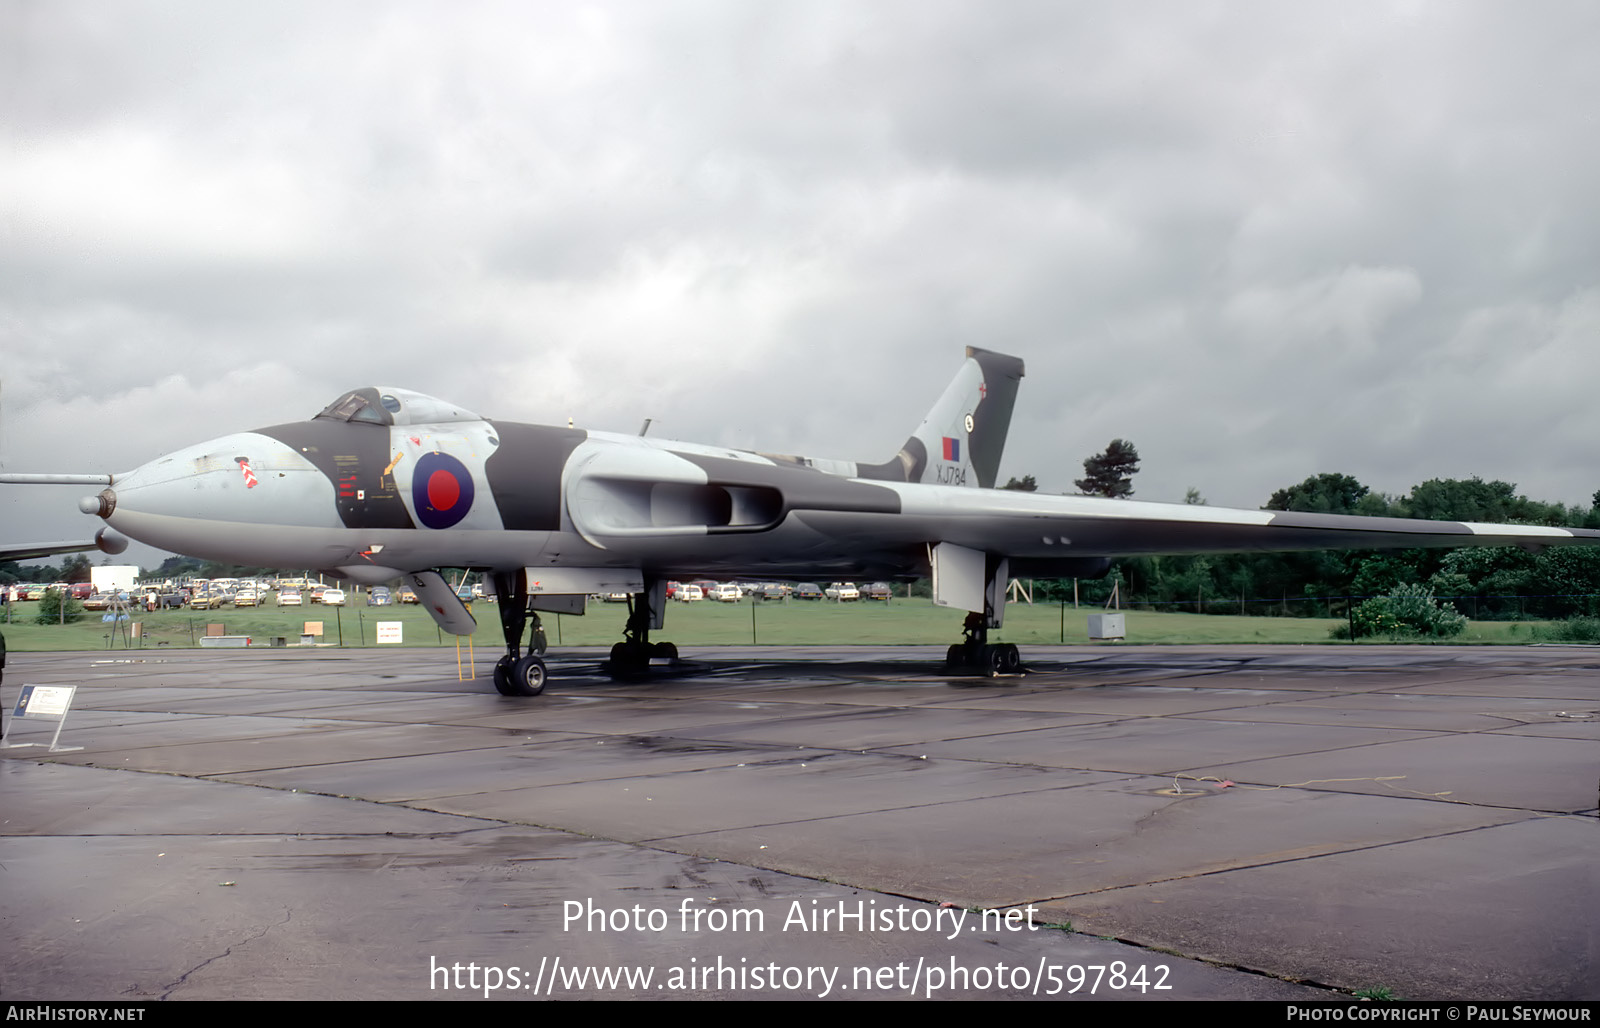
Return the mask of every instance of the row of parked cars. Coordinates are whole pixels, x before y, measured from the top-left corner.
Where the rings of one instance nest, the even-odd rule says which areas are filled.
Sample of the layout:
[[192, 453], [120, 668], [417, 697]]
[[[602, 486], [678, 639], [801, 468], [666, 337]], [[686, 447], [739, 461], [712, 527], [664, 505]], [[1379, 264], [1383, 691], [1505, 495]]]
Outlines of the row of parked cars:
[[[275, 590], [251, 587], [228, 590], [204, 587], [194, 590], [183, 590], [185, 597], [183, 604], [195, 609], [215, 609], [229, 605], [236, 608], [268, 605], [302, 607], [311, 605], [346, 606], [352, 599], [345, 590], [336, 586], [318, 584], [305, 586], [295, 585], [281, 585]], [[386, 586], [375, 586], [365, 591], [366, 606], [388, 606], [398, 603], [418, 603], [418, 598], [412, 588], [402, 587], [396, 591]]]
[[859, 588], [853, 583], [833, 583], [825, 588], [816, 583], [738, 583], [701, 580], [690, 583], [668, 582], [667, 598], [687, 602], [706, 600], [725, 602], [736, 602], [746, 598], [765, 600], [782, 600], [790, 598], [805, 600], [833, 600], [839, 602], [849, 602], [864, 599], [888, 601], [893, 593], [888, 583], [878, 582]]
[[[160, 589], [148, 585], [144, 591], [121, 595], [124, 602], [141, 608], [149, 605], [146, 593], [156, 596], [154, 606], [214, 610], [232, 605], [235, 609], [269, 605], [302, 607], [311, 605], [344, 606], [350, 601], [345, 591], [337, 586], [280, 584], [275, 591], [262, 585], [226, 586], [204, 581], [191, 587]], [[892, 596], [890, 585], [880, 582], [858, 587], [853, 583], [832, 583], [825, 588], [817, 583], [783, 583], [723, 582], [700, 580], [688, 583], [668, 582], [667, 597], [684, 603], [705, 600], [732, 603], [748, 598], [756, 600], [830, 600], [848, 602], [862, 599], [887, 600]], [[386, 586], [374, 586], [365, 593], [366, 606], [383, 606], [419, 603], [417, 595], [408, 585], [392, 590]], [[91, 594], [85, 588], [80, 598], [87, 610], [104, 610], [111, 606], [117, 594]], [[40, 599], [50, 586], [17, 586], [15, 599]], [[482, 586], [463, 586], [457, 591], [464, 602], [486, 598]], [[598, 597], [606, 602], [627, 602], [628, 593], [614, 593]]]

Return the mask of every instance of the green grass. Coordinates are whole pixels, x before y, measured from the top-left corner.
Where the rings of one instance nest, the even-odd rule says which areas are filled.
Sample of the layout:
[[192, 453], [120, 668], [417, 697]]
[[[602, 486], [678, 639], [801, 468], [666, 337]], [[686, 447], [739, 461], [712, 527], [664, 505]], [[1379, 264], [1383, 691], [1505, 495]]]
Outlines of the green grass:
[[[959, 640], [964, 612], [934, 607], [925, 599], [900, 599], [889, 603], [765, 602], [670, 604], [662, 637], [683, 645], [734, 645], [949, 644]], [[345, 646], [375, 645], [375, 621], [401, 621], [405, 646], [454, 646], [455, 638], [439, 631], [427, 613], [418, 606], [331, 608], [280, 608], [270, 606], [236, 611], [163, 611], [135, 615], [145, 631], [143, 647], [193, 647], [210, 622], [223, 624], [227, 634], [250, 635], [257, 645], [267, 645], [276, 636], [296, 644], [305, 621], [323, 621], [325, 642]], [[1128, 644], [1330, 644], [1329, 631], [1340, 619], [1204, 615], [1126, 610]], [[12, 651], [86, 650], [123, 647], [122, 634], [94, 613], [74, 625], [33, 625], [38, 603], [18, 603], [8, 624], [0, 614], [0, 626]], [[990, 639], [1020, 644], [1087, 643], [1086, 617], [1099, 608], [1014, 604], [1007, 608], [1005, 627]], [[545, 616], [546, 633], [551, 646], [608, 645], [620, 639], [625, 605], [591, 602], [587, 617]], [[1512, 644], [1533, 642], [1531, 625], [1544, 622], [1470, 622], [1466, 631], [1450, 642]], [[479, 622], [476, 645], [500, 646], [500, 632], [496, 606], [480, 602], [473, 610]], [[1377, 637], [1361, 644], [1386, 644], [1395, 640]]]

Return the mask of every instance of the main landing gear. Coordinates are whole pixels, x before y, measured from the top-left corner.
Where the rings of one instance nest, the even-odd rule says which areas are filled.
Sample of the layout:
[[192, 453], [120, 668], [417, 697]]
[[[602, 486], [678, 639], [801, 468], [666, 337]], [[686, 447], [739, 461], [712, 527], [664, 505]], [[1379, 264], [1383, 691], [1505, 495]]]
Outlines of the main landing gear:
[[624, 629], [624, 640], [613, 645], [610, 654], [609, 669], [612, 675], [637, 673], [646, 669], [653, 658], [677, 661], [679, 652], [673, 642], [650, 643], [648, 635], [652, 628], [663, 625], [663, 612], [656, 608], [665, 604], [665, 584], [646, 579], [645, 591], [629, 595], [629, 613]]
[[[508, 653], [496, 663], [493, 676], [497, 691], [506, 696], [537, 696], [543, 692], [548, 678], [546, 666], [540, 655], [546, 650], [547, 644], [538, 613], [529, 609], [525, 576], [521, 573], [497, 573], [492, 574]], [[520, 653], [521, 638], [531, 616], [532, 621], [527, 654]]]
[[1011, 643], [991, 644], [987, 643], [988, 619], [982, 612], [969, 613], [963, 625], [963, 642], [951, 645], [947, 652], [946, 666], [953, 670], [974, 671], [991, 676], [1015, 673], [1022, 669], [1018, 647]]

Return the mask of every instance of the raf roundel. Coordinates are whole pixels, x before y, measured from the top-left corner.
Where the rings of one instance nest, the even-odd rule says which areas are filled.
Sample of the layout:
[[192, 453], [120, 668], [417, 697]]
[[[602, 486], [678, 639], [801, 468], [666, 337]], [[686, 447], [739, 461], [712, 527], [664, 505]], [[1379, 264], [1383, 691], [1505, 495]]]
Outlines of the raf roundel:
[[440, 452], [430, 452], [419, 458], [412, 482], [412, 499], [418, 518], [424, 526], [435, 529], [449, 528], [460, 522], [471, 508], [474, 497], [474, 486], [472, 478], [466, 467], [456, 458]]

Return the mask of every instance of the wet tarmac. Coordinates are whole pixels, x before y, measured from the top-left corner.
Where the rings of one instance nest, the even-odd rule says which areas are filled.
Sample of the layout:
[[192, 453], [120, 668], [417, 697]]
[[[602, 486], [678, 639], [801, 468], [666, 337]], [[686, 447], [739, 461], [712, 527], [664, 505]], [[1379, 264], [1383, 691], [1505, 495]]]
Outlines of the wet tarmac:
[[974, 997], [1328, 999], [1379, 986], [1408, 999], [1598, 999], [1600, 988], [1600, 649], [1584, 648], [1329, 647], [1029, 647], [1027, 675], [997, 679], [947, 677], [932, 647], [704, 648], [676, 670], [618, 683], [600, 674], [598, 650], [553, 655], [551, 688], [541, 698], [501, 698], [486, 680], [493, 654], [480, 654], [477, 681], [459, 681], [452, 653], [433, 650], [117, 651], [11, 655], [3, 692], [8, 742], [48, 743], [54, 724], [9, 720], [20, 684], [78, 686], [57, 754], [38, 747], [0, 751], [0, 1000], [319, 999]]

